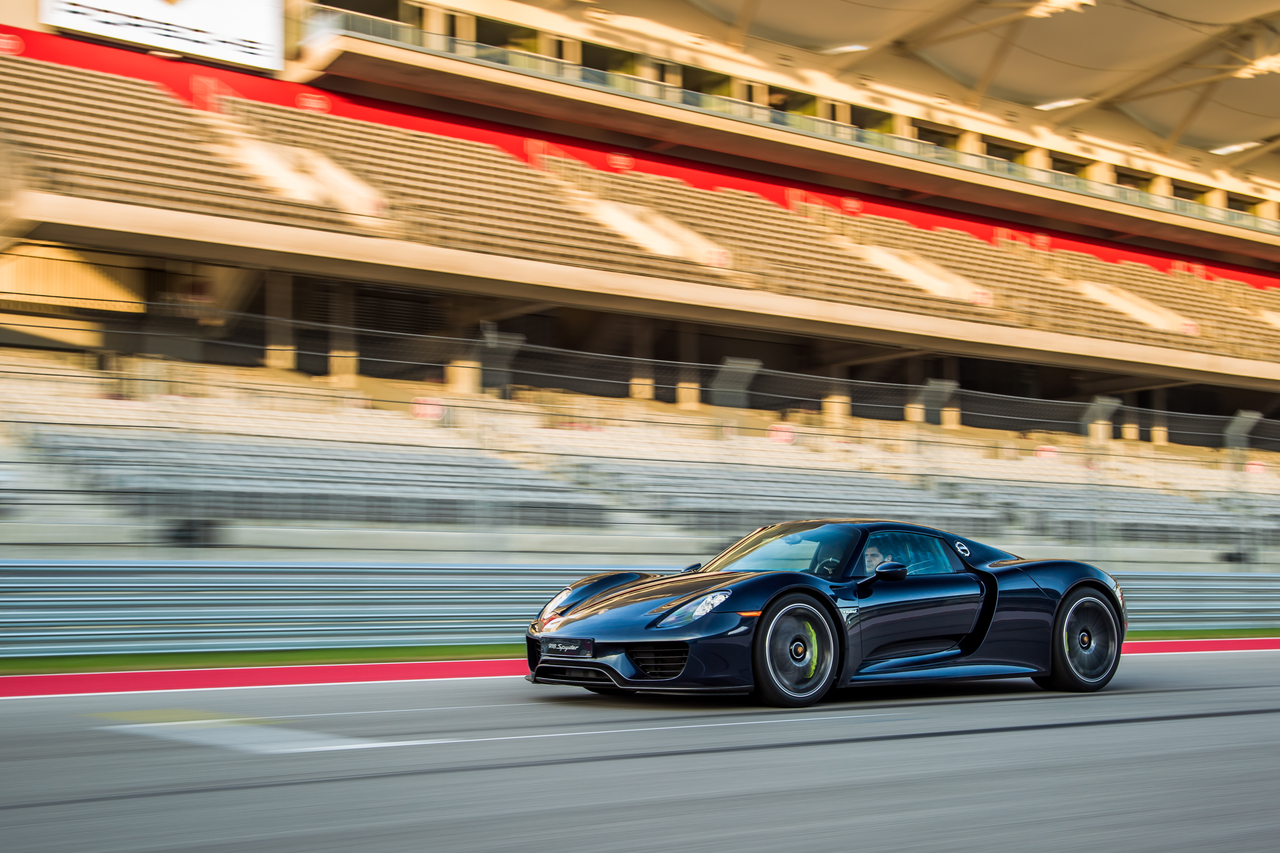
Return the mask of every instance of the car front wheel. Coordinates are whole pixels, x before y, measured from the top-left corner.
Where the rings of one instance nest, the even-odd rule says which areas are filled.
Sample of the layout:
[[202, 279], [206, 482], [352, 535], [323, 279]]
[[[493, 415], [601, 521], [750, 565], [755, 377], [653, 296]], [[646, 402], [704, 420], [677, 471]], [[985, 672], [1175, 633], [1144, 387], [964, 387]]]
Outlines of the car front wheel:
[[1082, 588], [1068, 595], [1059, 608], [1052, 639], [1052, 670], [1049, 676], [1036, 678], [1036, 683], [1047, 689], [1074, 692], [1092, 692], [1102, 689], [1112, 678], [1118, 668], [1122, 638], [1115, 610], [1104, 594], [1093, 588]]
[[836, 677], [836, 664], [839, 654], [835, 631], [830, 619], [819, 604], [808, 595], [795, 594], [781, 597], [765, 611], [757, 628], [753, 649], [753, 669], [756, 694], [767, 704], [785, 707], [801, 707], [815, 703], [827, 693]]

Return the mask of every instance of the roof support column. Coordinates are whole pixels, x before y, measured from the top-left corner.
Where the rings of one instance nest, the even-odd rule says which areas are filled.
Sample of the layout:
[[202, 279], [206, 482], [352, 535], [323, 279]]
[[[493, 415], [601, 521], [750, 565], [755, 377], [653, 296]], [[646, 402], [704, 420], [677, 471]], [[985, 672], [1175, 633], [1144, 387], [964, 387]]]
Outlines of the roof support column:
[[334, 285], [332, 295], [331, 328], [329, 338], [329, 379], [336, 388], [355, 388], [359, 371], [359, 355], [355, 323], [355, 286], [348, 281]]
[[676, 401], [679, 409], [697, 409], [701, 402], [700, 373], [697, 366], [698, 354], [698, 336], [697, 327], [690, 323], [681, 323], [677, 328], [680, 366], [676, 392]]
[[293, 277], [287, 273], [270, 272], [265, 275], [266, 340], [265, 367], [290, 370], [296, 369], [296, 348], [293, 326]]
[[1141, 430], [1136, 410], [1136, 395], [1133, 391], [1123, 394], [1123, 404], [1121, 434], [1122, 441], [1135, 441], [1140, 440]]
[[1152, 389], [1151, 396], [1151, 408], [1154, 413], [1154, 417], [1150, 432], [1151, 444], [1163, 446], [1168, 444], [1168, 431], [1166, 414], [1167, 406], [1167, 393], [1165, 388]]
[[629, 395], [632, 399], [645, 400], [655, 400], [655, 382], [652, 363], [653, 353], [654, 323], [652, 319], [644, 317], [631, 317], [630, 355], [636, 360], [632, 362], [629, 389]]
[[829, 366], [822, 371], [831, 380], [828, 388], [821, 401], [821, 412], [824, 423], [829, 429], [844, 426], [852, 415], [852, 400], [849, 386], [845, 379], [846, 367]]

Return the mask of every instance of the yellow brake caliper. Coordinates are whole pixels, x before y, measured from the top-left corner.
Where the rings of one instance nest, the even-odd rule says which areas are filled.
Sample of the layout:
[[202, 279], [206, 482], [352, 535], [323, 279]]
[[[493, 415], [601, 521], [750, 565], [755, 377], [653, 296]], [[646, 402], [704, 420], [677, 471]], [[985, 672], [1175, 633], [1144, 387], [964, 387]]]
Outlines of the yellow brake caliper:
[[816, 643], [816, 632], [811, 624], [805, 624], [805, 630], [809, 640], [810, 658], [811, 658], [806, 677], [811, 677], [815, 673], [817, 664]]

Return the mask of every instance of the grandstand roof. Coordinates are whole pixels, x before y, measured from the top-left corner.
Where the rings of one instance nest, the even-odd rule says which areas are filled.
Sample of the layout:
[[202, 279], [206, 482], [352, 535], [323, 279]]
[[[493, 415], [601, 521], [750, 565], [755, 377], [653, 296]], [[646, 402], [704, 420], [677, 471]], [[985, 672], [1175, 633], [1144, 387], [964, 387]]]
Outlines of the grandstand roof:
[[1248, 151], [1226, 152], [1240, 161], [1280, 147], [1280, 109], [1280, 2], [1273, 0], [950, 0], [686, 0], [727, 24], [733, 32], [833, 55], [834, 66], [843, 71], [882, 69], [890, 79], [896, 57], [915, 57], [962, 85], [975, 101], [987, 95], [1030, 106], [1067, 102], [1046, 114], [1053, 123], [1068, 124], [1094, 108], [1115, 108], [1171, 144], [1180, 142], [1209, 150], [1252, 143]]

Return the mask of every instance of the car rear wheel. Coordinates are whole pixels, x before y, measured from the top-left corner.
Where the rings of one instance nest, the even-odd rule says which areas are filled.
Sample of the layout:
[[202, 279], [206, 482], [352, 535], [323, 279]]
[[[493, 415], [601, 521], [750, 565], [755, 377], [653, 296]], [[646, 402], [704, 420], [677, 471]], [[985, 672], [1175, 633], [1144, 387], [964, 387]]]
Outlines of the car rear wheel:
[[768, 704], [785, 707], [800, 707], [815, 703], [827, 693], [835, 679], [839, 648], [831, 620], [816, 601], [807, 595], [793, 594], [781, 598], [769, 606], [757, 627], [753, 650], [753, 670], [755, 690], [760, 699]]
[[1101, 689], [1112, 679], [1118, 667], [1122, 640], [1116, 611], [1105, 595], [1094, 588], [1082, 588], [1068, 595], [1059, 608], [1052, 639], [1052, 670], [1049, 676], [1036, 677], [1035, 682], [1046, 689], [1074, 692], [1093, 692]]

